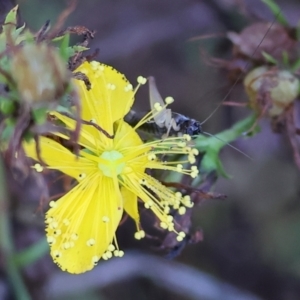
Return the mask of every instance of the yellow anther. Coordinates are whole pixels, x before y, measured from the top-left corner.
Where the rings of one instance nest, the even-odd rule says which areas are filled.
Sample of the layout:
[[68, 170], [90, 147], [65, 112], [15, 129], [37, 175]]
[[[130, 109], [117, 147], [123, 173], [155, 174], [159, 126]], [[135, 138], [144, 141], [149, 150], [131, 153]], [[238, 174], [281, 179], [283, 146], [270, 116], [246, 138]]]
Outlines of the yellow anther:
[[160, 111], [162, 110], [162, 107], [160, 103], [156, 102], [154, 105], [154, 109], [159, 112]]
[[165, 229], [169, 228], [168, 227], [167, 223], [163, 222], [161, 222], [160, 225], [161, 228]]
[[168, 226], [168, 231], [174, 231], [174, 223], [169, 223]]
[[86, 176], [86, 174], [84, 173], [82, 173], [78, 175], [79, 180], [81, 180], [85, 178]]
[[49, 223], [53, 222], [54, 218], [52, 217], [47, 217], [45, 221], [45, 223], [49, 224]]
[[70, 237], [71, 237], [71, 239], [75, 241], [76, 240], [78, 239], [78, 235], [76, 233], [72, 233]]
[[52, 236], [48, 236], [47, 238], [47, 242], [51, 245], [55, 243], [56, 241], [56, 239]]
[[50, 223], [49, 226], [51, 229], [56, 229], [58, 226], [58, 222], [53, 221], [53, 222]]
[[174, 218], [173, 216], [169, 215], [167, 217], [167, 221], [170, 222], [172, 222]]
[[176, 238], [177, 241], [179, 242], [183, 241], [183, 237], [182, 237], [178, 235]]
[[174, 98], [169, 96], [170, 97], [166, 97], [165, 99], [165, 103], [167, 104], [171, 104], [175, 101]]
[[110, 220], [108, 216], [104, 216], [103, 215], [102, 220], [104, 223], [108, 223]]
[[112, 252], [113, 251], [116, 249], [114, 245], [112, 244], [111, 243], [108, 247], [108, 250]]
[[183, 168], [183, 165], [182, 164], [178, 164], [176, 167], [177, 172], [182, 172]]
[[186, 207], [182, 206], [181, 206], [178, 211], [178, 212], [180, 215], [184, 215], [186, 212]]
[[170, 212], [170, 206], [169, 208], [168, 206], [164, 208], [164, 212], [165, 214], [169, 214]]
[[94, 239], [90, 239], [86, 242], [87, 246], [94, 246], [96, 242]]
[[183, 231], [179, 232], [178, 235], [182, 237], [183, 239], [186, 235], [187, 234]]
[[53, 208], [57, 207], [57, 205], [56, 201], [50, 201], [49, 205], [52, 209]]
[[67, 226], [71, 223], [70, 222], [68, 219], [64, 219], [63, 222], [64, 225]]
[[156, 159], [156, 155], [153, 153], [149, 153], [148, 158], [149, 161], [154, 161]]
[[116, 88], [117, 87], [113, 84], [109, 83], [107, 85], [107, 89], [111, 90], [115, 90]]
[[183, 137], [186, 141], [191, 141], [191, 136], [187, 134], [184, 134]]
[[181, 192], [177, 192], [176, 191], [175, 196], [177, 199], [181, 199], [182, 197], [182, 193]]
[[186, 147], [186, 142], [185, 141], [181, 141], [177, 143], [178, 147], [182, 148]]
[[190, 164], [194, 164], [196, 161], [196, 159], [194, 155], [193, 154], [189, 154], [188, 156], [188, 160]]
[[193, 148], [192, 151], [193, 154], [197, 156], [199, 153], [198, 149]]
[[59, 236], [61, 234], [61, 230], [59, 229], [56, 230], [52, 233], [56, 236]]
[[57, 250], [56, 249], [53, 253], [53, 256], [56, 258], [58, 258], [62, 256], [61, 252]]
[[138, 76], [137, 81], [139, 84], [144, 85], [147, 81], [147, 79], [146, 78], [142, 76]]
[[130, 84], [129, 84], [125, 86], [124, 90], [127, 92], [132, 91], [133, 90], [133, 86]]
[[63, 248], [66, 250], [70, 248], [70, 242], [66, 242], [63, 244]]
[[38, 172], [42, 172], [44, 168], [38, 163], [36, 163], [33, 168]]
[[98, 263], [99, 259], [100, 258], [96, 255], [92, 257], [92, 262], [94, 265]]
[[135, 239], [139, 240], [145, 237], [145, 232], [142, 230], [138, 231], [137, 231], [134, 236], [135, 238]]
[[135, 239], [140, 240], [141, 239], [140, 232], [139, 231], [135, 233], [134, 236]]

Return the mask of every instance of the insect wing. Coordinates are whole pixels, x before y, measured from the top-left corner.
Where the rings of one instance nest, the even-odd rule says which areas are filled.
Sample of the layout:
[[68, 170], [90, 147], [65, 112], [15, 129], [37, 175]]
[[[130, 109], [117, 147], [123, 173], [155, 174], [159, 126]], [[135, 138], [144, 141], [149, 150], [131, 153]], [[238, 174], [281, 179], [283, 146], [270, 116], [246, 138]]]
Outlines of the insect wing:
[[[149, 91], [150, 105], [153, 110], [154, 108], [156, 103], [158, 103], [162, 106], [166, 105], [165, 104], [157, 88], [154, 77], [149, 77], [148, 81], [149, 83]], [[170, 124], [166, 123], [169, 121], [170, 122], [172, 117], [172, 113], [170, 109], [166, 109], [164, 108], [163, 110], [154, 116], [155, 123], [160, 127], [164, 127]]]

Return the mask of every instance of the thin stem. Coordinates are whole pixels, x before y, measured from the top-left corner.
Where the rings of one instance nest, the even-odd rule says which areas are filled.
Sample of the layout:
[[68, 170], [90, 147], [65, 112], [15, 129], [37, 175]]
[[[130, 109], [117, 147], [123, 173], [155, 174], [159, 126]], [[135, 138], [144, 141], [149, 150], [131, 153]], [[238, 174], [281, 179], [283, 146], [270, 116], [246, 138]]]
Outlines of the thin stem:
[[0, 248], [4, 259], [3, 259], [9, 281], [13, 289], [13, 291], [17, 300], [30, 300], [31, 298], [29, 294], [23, 281], [22, 277], [14, 259], [15, 253], [14, 245], [12, 237], [12, 233], [10, 225], [10, 220], [8, 210], [9, 203], [7, 195], [6, 182], [5, 173], [3, 165], [2, 159], [0, 159]]

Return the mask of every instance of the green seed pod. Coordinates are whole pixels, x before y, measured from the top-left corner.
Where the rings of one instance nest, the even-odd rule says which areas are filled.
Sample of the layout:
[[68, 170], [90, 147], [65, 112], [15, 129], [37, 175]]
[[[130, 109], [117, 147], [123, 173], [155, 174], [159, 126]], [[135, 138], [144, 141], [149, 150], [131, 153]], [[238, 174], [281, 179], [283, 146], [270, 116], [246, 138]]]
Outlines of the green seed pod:
[[268, 116], [274, 117], [278, 116], [284, 112], [293, 102], [297, 97], [299, 93], [299, 79], [294, 76], [293, 74], [286, 70], [279, 70], [276, 68], [272, 68], [264, 66], [261, 66], [248, 73], [244, 80], [245, 89], [250, 101], [250, 107], [257, 111], [258, 113], [268, 105], [269, 105]]
[[66, 65], [56, 49], [44, 43], [37, 44], [27, 44], [22, 47], [17, 49], [14, 53], [11, 64], [11, 74], [20, 96], [20, 100], [35, 108], [44, 107], [53, 107], [64, 93], [67, 86], [70, 80], [70, 74], [66, 67]]

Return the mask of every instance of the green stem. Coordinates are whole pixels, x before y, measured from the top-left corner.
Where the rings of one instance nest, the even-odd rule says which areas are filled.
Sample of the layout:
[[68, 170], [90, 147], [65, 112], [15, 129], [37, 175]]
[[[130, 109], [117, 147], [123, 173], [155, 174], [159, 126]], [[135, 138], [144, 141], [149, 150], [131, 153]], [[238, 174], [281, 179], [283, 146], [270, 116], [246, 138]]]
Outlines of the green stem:
[[204, 151], [203, 152], [207, 150], [207, 148], [212, 148], [218, 151], [222, 149], [225, 146], [234, 141], [244, 133], [248, 131], [254, 123], [256, 119], [256, 115], [252, 115], [248, 117], [247, 118], [240, 121], [234, 125], [229, 129], [223, 131], [211, 137], [200, 136], [196, 139], [196, 143], [195, 147], [200, 151]]
[[31, 246], [22, 251], [22, 252], [15, 255], [14, 259], [19, 268], [24, 267], [33, 263], [45, 255], [45, 253], [49, 252], [49, 246], [46, 240], [46, 238], [43, 238]]
[[[238, 122], [229, 129], [223, 131], [219, 133], [214, 136], [208, 137], [205, 135], [200, 135], [194, 140], [195, 148], [204, 154], [202, 162], [207, 161], [210, 157], [210, 162], [209, 166], [205, 170], [205, 167], [200, 171], [209, 172], [216, 170], [220, 174], [226, 177], [226, 173], [223, 169], [222, 164], [219, 158], [219, 153], [222, 148], [226, 146], [230, 143], [234, 141], [250, 129], [253, 125], [256, 119], [256, 115], [252, 115]], [[164, 179], [164, 181], [169, 182], [181, 182], [183, 175], [180, 173], [170, 172]], [[201, 173], [198, 177], [193, 180], [191, 186], [196, 187], [201, 183]]]
[[2, 159], [0, 161], [0, 247], [4, 260], [6, 270], [8, 278], [13, 289], [16, 299], [21, 300], [30, 300], [31, 298], [29, 294], [23, 281], [22, 276], [19, 269], [16, 264], [14, 258], [15, 252], [11, 229], [10, 225], [10, 221], [8, 209], [9, 203], [7, 195], [5, 174]]

